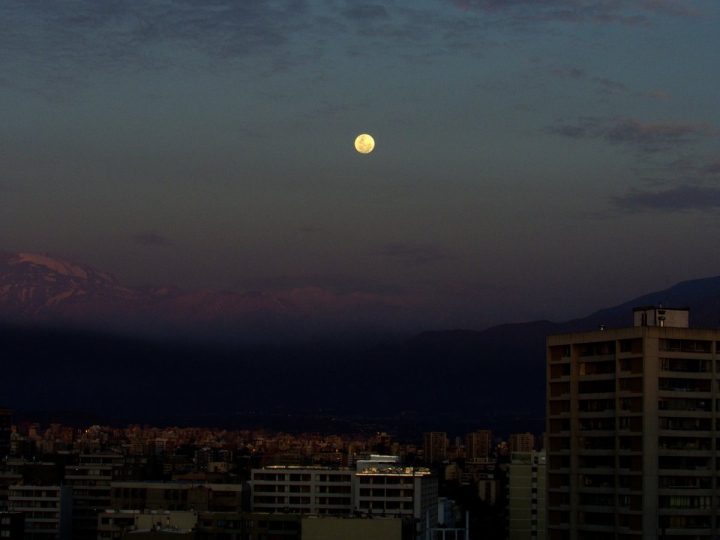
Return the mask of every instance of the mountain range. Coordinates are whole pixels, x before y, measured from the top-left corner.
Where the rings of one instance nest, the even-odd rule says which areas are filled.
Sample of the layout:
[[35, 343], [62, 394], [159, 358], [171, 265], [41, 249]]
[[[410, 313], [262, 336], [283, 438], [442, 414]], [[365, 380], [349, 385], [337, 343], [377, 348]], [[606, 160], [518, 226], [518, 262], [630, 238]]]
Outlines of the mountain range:
[[[135, 332], [138, 320], [161, 329], [237, 324], [269, 335], [323, 310], [270, 296], [205, 291], [189, 293], [171, 287], [124, 288], [110, 274], [42, 254], [8, 254], [0, 262], [0, 336], [1, 404], [22, 411], [82, 411], [126, 421], [153, 421], [159, 424], [221, 424], [225, 427], [254, 415], [294, 417], [377, 419], [422, 430], [436, 429], [447, 431], [488, 427], [502, 431], [542, 431], [545, 405], [545, 339], [548, 334], [592, 330], [603, 324], [609, 328], [632, 325], [632, 307], [655, 305], [690, 308], [691, 326], [713, 328], [720, 323], [720, 277], [691, 280], [567, 322], [540, 321], [499, 325], [483, 331], [462, 330], [430, 331], [408, 337], [371, 341], [306, 340], [301, 343], [278, 339], [249, 341], [215, 341], [177, 340], [172, 332], [140, 336]], [[112, 332], [99, 323], [112, 323]]]
[[402, 317], [402, 305], [389, 299], [360, 293], [340, 295], [315, 287], [304, 287], [280, 291], [260, 291], [243, 293], [205, 289], [186, 291], [174, 286], [155, 286], [131, 287], [122, 285], [113, 275], [82, 264], [43, 254], [29, 253], [0, 253], [0, 321], [108, 331], [123, 335], [192, 339], [197, 340], [240, 342], [293, 341], [351, 335], [362, 336], [379, 332], [383, 320]]

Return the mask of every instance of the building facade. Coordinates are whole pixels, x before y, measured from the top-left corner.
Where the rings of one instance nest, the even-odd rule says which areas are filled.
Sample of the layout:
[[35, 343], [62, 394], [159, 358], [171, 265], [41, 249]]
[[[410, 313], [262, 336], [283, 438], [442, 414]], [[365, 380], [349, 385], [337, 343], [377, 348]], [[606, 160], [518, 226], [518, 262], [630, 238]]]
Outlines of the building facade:
[[531, 452], [513, 452], [508, 469], [507, 481], [508, 485], [508, 540], [545, 540], [546, 536], [546, 456], [544, 452]]
[[352, 512], [352, 502], [354, 478], [354, 471], [344, 468], [333, 469], [328, 467], [300, 467], [273, 466], [252, 470], [252, 511], [257, 512], [283, 512], [303, 514], [348, 514]]
[[25, 516], [23, 512], [14, 512], [0, 511], [0, 539], [5, 540], [24, 540], [24, 530]]
[[511, 455], [515, 452], [523, 452], [525, 453], [534, 451], [535, 439], [531, 433], [523, 433], [521, 434], [511, 434], [509, 438], [509, 451]]
[[634, 310], [634, 327], [549, 336], [547, 340], [547, 375], [548, 535], [551, 540], [615, 539], [630, 540], [669, 538], [680, 540], [710, 539], [720, 534], [719, 507], [716, 491], [720, 484], [716, 454], [720, 431], [717, 417], [720, 410], [720, 331], [689, 328], [687, 311], [647, 307]]
[[6, 459], [10, 455], [11, 447], [12, 419], [12, 410], [7, 408], [0, 407], [0, 460]]
[[447, 440], [447, 436], [445, 432], [427, 432], [423, 434], [424, 462], [428, 464], [443, 462], [446, 458]]
[[187, 482], [112, 482], [111, 487], [111, 501], [110, 508], [122, 510], [156, 510], [179, 511], [215, 511], [240, 512], [244, 510], [244, 495], [247, 491], [242, 484], [218, 484]]
[[73, 540], [95, 540], [97, 536], [97, 514], [110, 507], [111, 501], [111, 484], [115, 476], [114, 471], [119, 470], [123, 464], [123, 456], [115, 453], [98, 453], [96, 454], [81, 454], [78, 459], [78, 463], [66, 466], [64, 482], [68, 485], [73, 487], [73, 505], [72, 534]]
[[424, 532], [427, 522], [433, 526], [438, 523], [438, 478], [425, 468], [404, 467], [395, 456], [373, 456], [369, 459], [357, 461], [355, 470], [350, 469], [321, 467], [290, 467], [274, 466], [252, 470], [252, 512], [282, 512], [290, 514], [317, 515], [358, 515], [409, 519], [418, 524], [417, 534]]
[[25, 540], [71, 540], [72, 512], [72, 488], [67, 486], [14, 485], [9, 488], [8, 506], [10, 512], [22, 512], [25, 517]]
[[475, 460], [487, 458], [492, 452], [492, 430], [479, 430], [466, 436], [466, 458], [469, 460]]

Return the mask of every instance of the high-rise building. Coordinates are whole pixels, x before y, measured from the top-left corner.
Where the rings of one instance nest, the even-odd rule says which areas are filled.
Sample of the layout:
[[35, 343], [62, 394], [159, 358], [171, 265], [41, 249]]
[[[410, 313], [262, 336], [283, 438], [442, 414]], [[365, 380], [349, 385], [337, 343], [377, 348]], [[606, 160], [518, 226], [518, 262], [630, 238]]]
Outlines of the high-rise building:
[[0, 461], [5, 460], [10, 455], [11, 441], [12, 415], [12, 410], [7, 408], [0, 407]]
[[528, 452], [513, 452], [507, 473], [508, 495], [508, 536], [508, 540], [544, 540], [546, 536], [546, 485], [546, 456], [544, 452], [538, 453], [534, 451]]
[[534, 436], [529, 433], [524, 433], [522, 434], [511, 434], [509, 438], [509, 451], [511, 455], [514, 452], [532, 452], [534, 448], [535, 440]]
[[427, 432], [423, 434], [424, 446], [424, 461], [429, 464], [441, 462], [446, 459], [447, 437], [446, 432]]
[[469, 460], [475, 460], [485, 458], [492, 452], [492, 430], [479, 430], [466, 436], [466, 458]]
[[114, 479], [115, 471], [123, 467], [123, 455], [108, 452], [92, 454], [80, 454], [79, 463], [66, 466], [65, 477], [65, 484], [73, 487], [72, 540], [95, 540], [97, 536], [97, 515], [111, 505], [111, 483]]
[[720, 420], [716, 420], [720, 405], [720, 330], [689, 328], [688, 310], [646, 307], [634, 309], [634, 327], [549, 336], [547, 340], [547, 373], [548, 537], [552, 540], [642, 540], [665, 538], [696, 540], [715, 538], [720, 532], [720, 503], [717, 496], [720, 479], [715, 456], [720, 439]]

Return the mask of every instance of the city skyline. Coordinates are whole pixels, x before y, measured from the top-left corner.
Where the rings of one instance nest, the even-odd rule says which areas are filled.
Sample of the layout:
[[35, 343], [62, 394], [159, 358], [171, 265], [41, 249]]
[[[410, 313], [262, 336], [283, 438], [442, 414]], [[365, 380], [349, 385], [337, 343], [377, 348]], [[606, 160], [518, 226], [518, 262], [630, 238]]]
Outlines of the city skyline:
[[[0, 84], [3, 115], [0, 125], [0, 250], [49, 253], [110, 271], [128, 285], [160, 284], [239, 291], [316, 290], [335, 298], [384, 302], [403, 307], [428, 328], [466, 327], [480, 329], [499, 323], [540, 319], [563, 320], [683, 281], [720, 274], [718, 255], [706, 248], [716, 240], [719, 174], [717, 92], [720, 80], [711, 53], [718, 45], [718, 4], [707, 1], [636, 0], [625, 2], [562, 1], [421, 0], [408, 6], [395, 2], [260, 0], [251, 3], [174, 1], [30, 3], [13, 0], [0, 6], [0, 53], [6, 61]], [[361, 132], [375, 137], [374, 152], [361, 156], [352, 145]], [[664, 265], [669, 253], [682, 253], [670, 268]]]

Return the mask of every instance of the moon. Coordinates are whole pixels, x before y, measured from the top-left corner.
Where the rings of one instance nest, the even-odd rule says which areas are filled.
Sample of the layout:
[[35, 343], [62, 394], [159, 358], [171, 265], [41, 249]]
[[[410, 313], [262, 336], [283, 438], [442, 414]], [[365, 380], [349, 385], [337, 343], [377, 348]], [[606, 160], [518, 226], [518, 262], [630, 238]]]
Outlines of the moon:
[[363, 154], [367, 154], [371, 152], [374, 148], [375, 144], [373, 137], [367, 134], [360, 134], [355, 140], [355, 147], [357, 151]]

